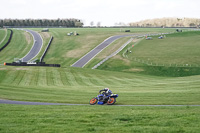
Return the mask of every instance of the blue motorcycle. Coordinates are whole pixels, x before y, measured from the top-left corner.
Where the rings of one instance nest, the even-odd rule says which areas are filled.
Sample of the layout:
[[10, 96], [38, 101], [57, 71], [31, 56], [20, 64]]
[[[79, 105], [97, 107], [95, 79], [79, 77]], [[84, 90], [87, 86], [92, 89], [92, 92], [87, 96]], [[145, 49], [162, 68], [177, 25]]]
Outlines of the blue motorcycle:
[[90, 105], [94, 105], [97, 104], [102, 105], [106, 103], [108, 104], [106, 105], [113, 105], [116, 101], [117, 96], [118, 98], [118, 94], [113, 94], [106, 96], [105, 97], [104, 91], [103, 93], [99, 93], [99, 95], [98, 96], [91, 99], [90, 101]]

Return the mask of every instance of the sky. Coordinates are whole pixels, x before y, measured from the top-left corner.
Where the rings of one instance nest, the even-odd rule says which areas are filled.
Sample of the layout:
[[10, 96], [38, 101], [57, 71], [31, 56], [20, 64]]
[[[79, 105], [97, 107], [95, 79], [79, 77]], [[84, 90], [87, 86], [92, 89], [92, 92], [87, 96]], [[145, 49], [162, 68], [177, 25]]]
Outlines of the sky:
[[94, 27], [99, 21], [102, 26], [113, 26], [120, 22], [127, 24], [131, 22], [135, 22], [147, 19], [159, 18], [168, 17], [175, 17], [182, 18], [186, 17], [193, 18], [200, 18], [200, 10], [199, 6], [200, 4], [200, 0], [0, 0], [0, 19], [10, 18], [13, 19], [25, 19], [29, 18], [36, 19], [47, 19], [68, 18], [72, 18], [81, 19], [85, 26], [90, 26], [91, 22], [94, 22]]

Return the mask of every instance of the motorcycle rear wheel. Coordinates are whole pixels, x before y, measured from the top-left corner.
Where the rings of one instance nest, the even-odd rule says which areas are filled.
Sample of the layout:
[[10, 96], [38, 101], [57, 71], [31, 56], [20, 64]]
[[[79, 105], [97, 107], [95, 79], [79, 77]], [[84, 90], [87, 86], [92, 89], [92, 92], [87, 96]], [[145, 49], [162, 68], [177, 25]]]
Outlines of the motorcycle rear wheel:
[[93, 105], [97, 103], [97, 98], [92, 98], [90, 101], [90, 105]]
[[107, 105], [113, 105], [116, 101], [116, 99], [114, 98], [109, 98], [108, 102], [107, 100]]

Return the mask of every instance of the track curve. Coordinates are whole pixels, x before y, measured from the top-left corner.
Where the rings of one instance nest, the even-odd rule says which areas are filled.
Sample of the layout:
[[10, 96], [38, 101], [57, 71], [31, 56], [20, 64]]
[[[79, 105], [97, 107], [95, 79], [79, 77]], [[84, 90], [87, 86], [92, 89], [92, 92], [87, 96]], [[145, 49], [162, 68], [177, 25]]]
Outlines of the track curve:
[[[11, 104], [26, 105], [60, 105], [75, 106], [89, 106], [89, 102], [88, 104], [75, 104], [59, 103], [54, 103], [38, 102], [32, 102], [20, 101], [4, 100], [0, 99], [0, 104]], [[114, 106], [133, 106], [138, 107], [136, 106], [141, 107], [175, 107], [190, 106], [200, 106], [200, 105], [111, 105]]]
[[34, 58], [36, 56], [37, 56], [41, 49], [43, 44], [43, 40], [39, 33], [36, 32], [31, 30], [26, 29], [24, 30], [32, 34], [34, 41], [34, 43], [30, 51], [29, 51], [27, 55], [22, 58], [22, 62], [27, 62]]

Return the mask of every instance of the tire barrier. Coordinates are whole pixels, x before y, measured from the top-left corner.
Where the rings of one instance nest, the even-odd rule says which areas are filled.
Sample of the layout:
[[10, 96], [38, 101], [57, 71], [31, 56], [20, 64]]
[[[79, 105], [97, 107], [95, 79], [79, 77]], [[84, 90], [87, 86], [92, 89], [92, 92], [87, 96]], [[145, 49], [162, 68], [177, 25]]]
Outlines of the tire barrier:
[[13, 32], [11, 29], [7, 29], [11, 31], [11, 32], [10, 36], [8, 40], [4, 46], [0, 48], [0, 51], [2, 51], [10, 42], [12, 38]]
[[45, 64], [45, 62], [31, 63], [24, 62], [18, 63], [15, 62], [11, 63], [4, 63], [4, 65], [15, 66], [39, 66], [52, 67], [61, 67], [61, 65], [59, 64]]
[[47, 46], [47, 47], [44, 52], [40, 59], [40, 62], [42, 62], [49, 48], [51, 43], [52, 43], [53, 39], [53, 36], [52, 36]]

